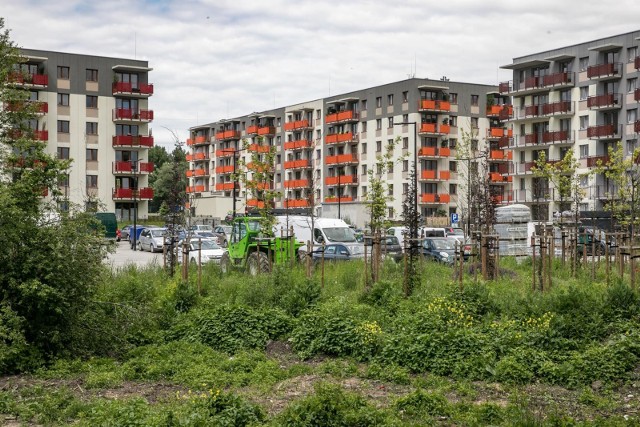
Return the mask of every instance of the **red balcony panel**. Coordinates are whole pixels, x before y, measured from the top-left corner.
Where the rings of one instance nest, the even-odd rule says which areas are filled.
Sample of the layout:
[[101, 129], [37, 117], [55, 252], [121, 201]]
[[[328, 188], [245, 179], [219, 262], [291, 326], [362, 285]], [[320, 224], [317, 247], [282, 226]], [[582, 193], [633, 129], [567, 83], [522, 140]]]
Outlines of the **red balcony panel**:
[[447, 147], [442, 147], [444, 148], [439, 148], [438, 151], [439, 156], [446, 157], [452, 156], [451, 155], [451, 149]]
[[347, 153], [349, 154], [344, 154], [332, 156], [325, 157], [325, 164], [329, 165], [332, 164], [341, 164], [358, 162], [358, 157], [356, 153]]
[[33, 131], [34, 135], [34, 139], [38, 140], [39, 141], [48, 141], [48, 131], [44, 130], [35, 130]]
[[449, 180], [451, 177], [451, 172], [447, 170], [443, 171], [440, 171], [439, 174], [441, 180]]
[[418, 153], [419, 156], [432, 157], [437, 157], [437, 147], [421, 147]]
[[286, 199], [284, 202], [284, 207], [287, 208], [302, 208], [309, 207], [311, 202], [307, 199]]
[[299, 149], [310, 148], [312, 145], [312, 141], [304, 140], [296, 140], [294, 141], [288, 141], [284, 143], [284, 149], [287, 150], [295, 150]]
[[639, 133], [640, 133], [640, 120], [636, 120], [638, 121], [635, 121], [634, 126], [634, 132]]
[[594, 108], [614, 106], [620, 106], [620, 94], [616, 93], [608, 93], [606, 94], [592, 96], [588, 97], [587, 102], [587, 108]]
[[337, 113], [333, 113], [325, 116], [325, 122], [328, 124], [333, 123], [338, 121], [338, 115]]
[[154, 114], [152, 110], [138, 110], [119, 108], [113, 109], [113, 120], [143, 121], [152, 121], [154, 117]]
[[537, 105], [528, 105], [530, 106], [525, 106], [525, 116], [531, 117], [532, 116], [537, 116], [540, 114], [539, 111], [539, 106]]
[[352, 110], [349, 110], [345, 111], [341, 111], [337, 113], [337, 120], [340, 122], [353, 120], [357, 120], [359, 117], [358, 113]]
[[606, 155], [603, 155], [599, 156], [593, 156], [587, 157], [587, 167], [594, 167], [598, 166], [599, 163], [603, 165], [605, 165], [609, 163], [609, 157]]
[[592, 126], [588, 127], [587, 132], [587, 138], [595, 138], [614, 137], [618, 133], [616, 125], [610, 124], [606, 124], [604, 125]]
[[513, 116], [513, 106], [511, 105], [503, 105], [498, 115], [500, 120], [504, 121], [507, 120]]
[[329, 134], [325, 136], [325, 143], [328, 144], [335, 144], [340, 143], [351, 142], [355, 140], [354, 135], [352, 132], [345, 132], [347, 133], [333, 134]]
[[258, 135], [270, 135], [275, 134], [275, 127], [271, 126], [266, 126], [258, 128]]
[[215, 156], [218, 157], [222, 158], [227, 157], [232, 157], [236, 151], [235, 149], [231, 148], [225, 148], [223, 149], [219, 149], [215, 151]]
[[555, 114], [568, 113], [572, 112], [572, 103], [569, 101], [559, 101], [561, 102], [549, 103], [541, 105], [543, 115], [551, 115]]
[[298, 179], [296, 180], [285, 180], [284, 183], [284, 187], [287, 188], [306, 188], [310, 186], [309, 180], [305, 179]]
[[225, 182], [223, 183], [217, 183], [215, 186], [215, 190], [218, 191], [230, 191], [234, 189], [234, 186], [236, 186], [236, 183], [234, 182]]
[[525, 144], [536, 144], [540, 143], [542, 139], [540, 133], [533, 133], [531, 134], [526, 134], [524, 135], [525, 139]]
[[284, 130], [287, 131], [291, 131], [295, 129], [295, 122], [293, 121], [291, 122], [286, 122], [284, 125]]
[[247, 128], [246, 133], [249, 134], [257, 134], [258, 132], [258, 126], [256, 125], [252, 125], [248, 127]]
[[538, 88], [540, 85], [540, 77], [538, 76], [535, 76], [531, 77], [525, 78], [524, 83], [524, 87], [525, 89], [529, 89]]
[[451, 105], [449, 101], [423, 99], [419, 101], [419, 109], [423, 110], [438, 111], [450, 111]]
[[112, 199], [117, 200], [134, 200], [134, 198], [140, 200], [149, 200], [153, 199], [154, 193], [152, 188], [148, 187], [138, 188], [140, 189], [122, 188], [116, 188], [112, 190]]
[[542, 134], [542, 139], [544, 143], [565, 142], [569, 142], [569, 132], [565, 130], [566, 131], [558, 131], [546, 132]]
[[123, 93], [131, 94], [148, 95], [148, 96], [153, 95], [153, 84], [139, 84], [134, 88], [132, 83], [122, 82], [116, 82], [112, 84], [112, 94]]
[[112, 171], [115, 173], [130, 173], [133, 171], [132, 164], [131, 162], [127, 161], [114, 161], [112, 165]]
[[609, 76], [620, 75], [621, 63], [604, 63], [596, 65], [587, 67], [587, 78], [596, 78]]
[[634, 61], [634, 66], [636, 69], [640, 69], [640, 56], [637, 56]]
[[543, 76], [543, 86], [550, 86], [563, 85], [572, 83], [573, 74], [568, 72], [562, 72]]
[[511, 82], [503, 82], [499, 83], [499, 91], [501, 94], [505, 94], [510, 92], [511, 90]]
[[327, 185], [350, 184], [357, 184], [357, 176], [353, 175], [339, 175], [341, 176], [326, 177], [325, 180], [325, 184]]
[[248, 152], [265, 153], [269, 153], [271, 147], [267, 145], [251, 144], [247, 147]]
[[117, 135], [112, 137], [112, 147], [129, 147], [153, 147], [154, 143], [153, 136], [146, 136], [138, 135], [140, 136], [122, 135]]
[[234, 170], [234, 166], [232, 165], [225, 165], [223, 166], [219, 166], [215, 168], [215, 173], [218, 174], [223, 174], [232, 173]]
[[299, 159], [297, 160], [285, 161], [284, 164], [284, 168], [287, 169], [305, 168], [310, 167], [310, 161], [307, 159]]
[[207, 152], [197, 152], [192, 155], [192, 159], [195, 161], [202, 160], [208, 160], [209, 158], [209, 153]]
[[437, 178], [437, 170], [423, 170], [421, 173], [421, 179], [426, 180], [436, 180]]
[[[328, 203], [338, 203], [338, 198], [334, 196], [329, 196], [325, 198], [325, 202]], [[352, 202], [353, 201], [353, 197], [349, 196], [341, 196], [339, 199], [340, 203], [348, 202]]]

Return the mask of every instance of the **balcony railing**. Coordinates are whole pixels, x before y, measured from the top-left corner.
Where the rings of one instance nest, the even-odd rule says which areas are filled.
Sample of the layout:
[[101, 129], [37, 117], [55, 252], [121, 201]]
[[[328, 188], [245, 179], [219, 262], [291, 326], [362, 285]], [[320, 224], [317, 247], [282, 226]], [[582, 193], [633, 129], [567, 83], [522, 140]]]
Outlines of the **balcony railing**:
[[275, 127], [271, 126], [262, 126], [264, 127], [260, 127], [259, 126], [257, 134], [262, 136], [265, 135], [272, 135], [276, 133]]
[[606, 165], [609, 161], [609, 157], [606, 155], [601, 155], [597, 156], [590, 156], [586, 158], [586, 163], [587, 167], [595, 167], [599, 165], [599, 164]]
[[332, 156], [327, 156], [325, 159], [325, 164], [329, 165], [336, 164], [343, 164], [358, 163], [358, 157], [356, 153], [347, 153], [349, 154], [344, 154]]
[[432, 147], [421, 147], [418, 152], [418, 156], [423, 157], [449, 157], [451, 154], [451, 149], [445, 147], [441, 148], [430, 146]]
[[421, 99], [418, 106], [419, 110], [432, 111], [440, 111], [447, 112], [451, 110], [451, 105], [449, 101], [439, 100]]
[[299, 179], [295, 180], [285, 180], [284, 183], [284, 188], [307, 188], [311, 185], [310, 184], [309, 180], [305, 179]]
[[304, 120], [300, 120], [288, 122], [284, 124], [284, 130], [287, 131], [292, 131], [300, 129], [305, 129], [310, 127], [309, 121], [305, 119]]
[[113, 110], [113, 121], [128, 121], [151, 122], [154, 118], [154, 114], [153, 110], [139, 110], [129, 109], [117, 108]]
[[510, 176], [504, 176], [500, 173], [498, 172], [490, 172], [489, 175], [489, 181], [492, 183], [505, 183], [512, 182], [512, 177]]
[[48, 113], [48, 103], [41, 101], [16, 101], [12, 102], [6, 102], [4, 105], [4, 111], [14, 112], [19, 111], [26, 108], [30, 108], [33, 113], [38, 114], [43, 114]]
[[490, 150], [489, 155], [489, 160], [494, 161], [503, 161], [512, 160], [513, 156], [513, 155], [512, 151], [496, 150]]
[[207, 152], [197, 152], [190, 155], [187, 155], [187, 160], [190, 161], [196, 161], [209, 160], [209, 153]]
[[573, 83], [573, 73], [569, 72], [562, 72], [543, 76], [542, 80], [542, 84], [544, 87], [553, 86], [560, 86], [569, 85]]
[[540, 105], [542, 110], [541, 113], [543, 115], [566, 114], [573, 113], [572, 104], [574, 104], [570, 101], [560, 101], [558, 102], [544, 104]]
[[208, 191], [207, 186], [203, 185], [196, 185], [194, 186], [189, 186], [186, 188], [186, 192], [189, 193], [200, 193]]
[[[128, 161], [114, 161], [112, 164], [112, 173], [117, 174], [134, 174], [132, 162]], [[138, 167], [135, 173], [146, 174], [154, 172], [154, 164], [150, 162], [138, 162], [137, 165]]]
[[492, 127], [487, 130], [487, 138], [493, 139], [506, 137], [511, 138], [513, 135], [513, 131], [510, 129], [508, 129], [500, 127]]
[[450, 125], [446, 124], [442, 124], [438, 125], [437, 123], [422, 123], [417, 133], [426, 134], [444, 135], [450, 133]]
[[122, 82], [114, 82], [112, 85], [112, 94], [115, 95], [120, 94], [124, 94], [144, 96], [149, 96], [153, 95], [154, 89], [153, 84], [137, 84], [135, 87], [132, 83]]
[[634, 65], [635, 69], [640, 69], [640, 56], [637, 56], [634, 61]]
[[587, 107], [590, 108], [621, 107], [621, 95], [618, 93], [610, 93], [606, 94], [587, 97]]
[[505, 94], [511, 92], [512, 90], [512, 82], [510, 81], [506, 82], [503, 82], [499, 83], [499, 91], [501, 94]]
[[423, 170], [420, 176], [421, 180], [432, 181], [442, 181], [449, 180], [451, 176], [451, 172], [447, 170], [445, 171], [439, 171], [435, 170]]
[[248, 152], [261, 153], [269, 153], [271, 148], [269, 145], [251, 144], [247, 147]]
[[112, 200], [149, 200], [153, 199], [154, 195], [153, 189], [149, 187], [144, 187], [139, 189], [125, 188], [116, 188], [112, 189]]
[[420, 197], [421, 203], [432, 204], [444, 204], [450, 202], [450, 194], [434, 193], [422, 193]]
[[355, 142], [357, 141], [357, 137], [351, 132], [345, 132], [347, 133], [331, 134], [327, 134], [325, 137], [325, 144], [335, 144]]
[[313, 143], [311, 140], [302, 140], [288, 141], [284, 143], [284, 149], [287, 150], [295, 150], [308, 148], [312, 147]]
[[224, 140], [239, 139], [240, 137], [240, 131], [234, 130], [223, 130], [225, 131], [220, 131], [215, 133], [215, 138], [218, 140]]
[[201, 135], [197, 136], [192, 137], [194, 138], [187, 139], [186, 144], [188, 146], [201, 145], [209, 143], [209, 137], [204, 135]]
[[609, 77], [620, 76], [621, 68], [621, 63], [617, 62], [615, 63], [606, 63], [590, 66], [587, 69], [587, 77], [591, 79], [598, 78]]
[[286, 199], [284, 202], [284, 208], [302, 208], [309, 207], [311, 202], [307, 199]]
[[140, 135], [136, 136], [126, 135], [117, 135], [112, 137], [112, 145], [114, 148], [121, 147], [153, 147], [154, 143], [154, 139], [153, 136], [148, 136]]
[[634, 92], [634, 100], [640, 102], [640, 88], [636, 88]]
[[236, 151], [235, 149], [231, 148], [225, 148], [223, 149], [219, 149], [215, 151], [215, 156], [219, 158], [232, 157]]
[[222, 165], [224, 166], [219, 166], [215, 168], [215, 173], [218, 174], [225, 174], [232, 173], [234, 170], [234, 165]]
[[337, 176], [327, 177], [325, 179], [325, 185], [337, 185], [342, 184], [340, 185], [351, 184], [356, 184], [358, 183], [357, 176], [355, 175], [339, 175], [341, 176]]
[[188, 170], [187, 169], [186, 176], [189, 177], [198, 177], [209, 176], [209, 170], [204, 168]]
[[349, 196], [341, 196], [338, 200], [338, 197], [334, 196], [328, 196], [324, 199], [325, 203], [338, 203], [338, 201], [341, 203], [347, 202], [351, 202], [354, 200], [353, 197]]
[[342, 111], [326, 115], [325, 118], [325, 122], [328, 124], [339, 122], [343, 122], [356, 121], [358, 120], [359, 116], [358, 112], [351, 110], [346, 111]]
[[638, 120], [634, 122], [634, 132], [639, 133], [640, 133], [640, 120]]
[[605, 124], [603, 125], [591, 126], [587, 128], [587, 138], [611, 138], [615, 137], [619, 134], [619, 130], [617, 125], [609, 124]]
[[238, 186], [236, 182], [226, 182], [222, 183], [217, 183], [215, 186], [215, 191], [231, 191], [234, 189], [234, 185], [237, 189]]
[[311, 167], [310, 161], [307, 159], [300, 159], [296, 160], [284, 161], [284, 168], [287, 169], [293, 169], [306, 168]]
[[508, 120], [513, 114], [513, 105], [490, 105], [492, 106], [487, 106], [486, 111], [486, 115], [489, 117], [497, 117], [501, 120]]
[[8, 78], [10, 83], [15, 83], [23, 85], [31, 85], [35, 86], [48, 87], [48, 75], [44, 74], [24, 74], [17, 72], [15, 73], [11, 73]]

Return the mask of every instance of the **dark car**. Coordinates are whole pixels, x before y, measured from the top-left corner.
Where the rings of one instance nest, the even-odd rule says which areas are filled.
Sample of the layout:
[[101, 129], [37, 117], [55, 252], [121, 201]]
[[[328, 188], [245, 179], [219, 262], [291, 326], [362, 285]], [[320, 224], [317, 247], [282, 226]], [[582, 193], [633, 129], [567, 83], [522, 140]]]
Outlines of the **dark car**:
[[129, 238], [130, 231], [133, 227], [132, 225], [128, 225], [126, 226], [125, 226], [120, 230], [121, 234], [121, 239], [124, 240], [128, 240]]
[[[398, 262], [403, 259], [403, 250], [396, 236], [382, 236], [380, 242], [381, 248], [381, 252], [384, 257], [389, 257]], [[372, 247], [372, 236], [364, 236], [364, 244], [369, 247]], [[371, 249], [367, 252], [372, 253]]]
[[[577, 250], [578, 256], [582, 256], [585, 251], [587, 256], [593, 256], [604, 255], [606, 252], [606, 242], [600, 239], [599, 237], [604, 236], [599, 230], [586, 227], [580, 227], [578, 231], [579, 232], [577, 242]], [[586, 248], [584, 247], [586, 242]]]
[[453, 264], [456, 257], [455, 250], [456, 241], [454, 239], [433, 237], [434, 238], [427, 238], [423, 240], [421, 249], [424, 256], [429, 259], [447, 264]]
[[324, 261], [346, 261], [354, 259], [363, 258], [364, 254], [364, 250], [362, 246], [357, 246], [350, 248], [343, 244], [329, 244], [324, 247], [324, 252], [322, 248], [317, 249], [312, 252], [312, 258], [315, 263], [321, 262], [324, 253]]

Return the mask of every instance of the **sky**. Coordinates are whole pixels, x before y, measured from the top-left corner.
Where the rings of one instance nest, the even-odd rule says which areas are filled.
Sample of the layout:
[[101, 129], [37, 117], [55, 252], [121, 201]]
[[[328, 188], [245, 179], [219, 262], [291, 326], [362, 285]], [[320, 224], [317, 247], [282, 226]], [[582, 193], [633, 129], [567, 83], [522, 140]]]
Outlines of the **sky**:
[[181, 142], [186, 139], [190, 127], [402, 80], [411, 77], [438, 79], [445, 76], [452, 81], [493, 84], [511, 79], [511, 73], [499, 67], [513, 62], [513, 58], [640, 29], [640, 4], [633, 0], [621, 0], [611, 3], [600, 0], [539, 0], [532, 2], [515, 0], [263, 0], [0, 0], [0, 14], [16, 45], [24, 48], [144, 60], [153, 68], [149, 79], [155, 88], [149, 105], [154, 112], [153, 132], [155, 143], [171, 149], [175, 134]]

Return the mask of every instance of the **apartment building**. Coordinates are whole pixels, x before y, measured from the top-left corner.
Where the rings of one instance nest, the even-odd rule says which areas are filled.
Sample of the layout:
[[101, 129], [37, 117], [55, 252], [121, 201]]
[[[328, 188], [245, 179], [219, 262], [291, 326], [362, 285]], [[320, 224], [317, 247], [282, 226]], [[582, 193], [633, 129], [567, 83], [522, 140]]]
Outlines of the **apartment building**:
[[[535, 219], [550, 220], [553, 214], [568, 207], [560, 206], [558, 195], [551, 184], [542, 179], [534, 177], [531, 169], [542, 152], [550, 162], [561, 160], [571, 147], [580, 163], [579, 173], [591, 171], [599, 161], [607, 162], [609, 148], [621, 141], [628, 155], [636, 148], [640, 124], [638, 117], [640, 62], [638, 47], [640, 43], [640, 30], [579, 44], [515, 58], [511, 64], [501, 67], [513, 71], [513, 80], [499, 84], [500, 95], [512, 97], [513, 113], [508, 122], [513, 128], [514, 135], [509, 146], [513, 151], [512, 171], [509, 175], [513, 181], [512, 201], [530, 205]], [[582, 185], [587, 191], [580, 205], [581, 210], [602, 210], [607, 198], [618, 191], [601, 173], [582, 177]]]
[[153, 170], [153, 164], [148, 161], [148, 150], [154, 143], [149, 126], [153, 119], [153, 111], [149, 109], [149, 99], [153, 94], [153, 87], [148, 78], [151, 69], [145, 61], [25, 49], [20, 49], [25, 60], [12, 82], [30, 90], [30, 101], [38, 104], [39, 115], [28, 125], [35, 130], [36, 137], [47, 142], [47, 151], [59, 158], [73, 160], [68, 176], [59, 183], [64, 199], [61, 208], [67, 208], [69, 203], [116, 213], [119, 219], [131, 219], [137, 206], [139, 218], [147, 218], [149, 200], [153, 199], [153, 191], [148, 185], [148, 176]]
[[[499, 92], [496, 86], [413, 78], [406, 80], [234, 118], [228, 118], [190, 129], [188, 161], [190, 161], [188, 195], [196, 215], [210, 215], [221, 219], [234, 208], [233, 193], [237, 195], [235, 207], [237, 213], [261, 205], [262, 201], [253, 199], [241, 182], [233, 179], [240, 164], [250, 162], [252, 152], [275, 147], [276, 153], [273, 187], [281, 196], [275, 199], [273, 207], [292, 211], [314, 209], [318, 215], [347, 219], [362, 227], [368, 219], [365, 203], [370, 170], [376, 167], [377, 157], [382, 155], [390, 142], [396, 141], [392, 162], [385, 177], [388, 183], [388, 219], [401, 220], [402, 204], [409, 189], [410, 172], [415, 157], [417, 164], [418, 197], [419, 209], [424, 217], [454, 213], [464, 215], [463, 193], [466, 186], [458, 180], [459, 163], [464, 161], [467, 167], [478, 159], [461, 159], [455, 153], [464, 133], [469, 134], [478, 153], [489, 143], [490, 175], [493, 194], [497, 203], [508, 203], [512, 195], [510, 168], [511, 152], [509, 148], [511, 131], [505, 124], [513, 113], [508, 96]], [[251, 165], [247, 164], [248, 176], [251, 180]]]

